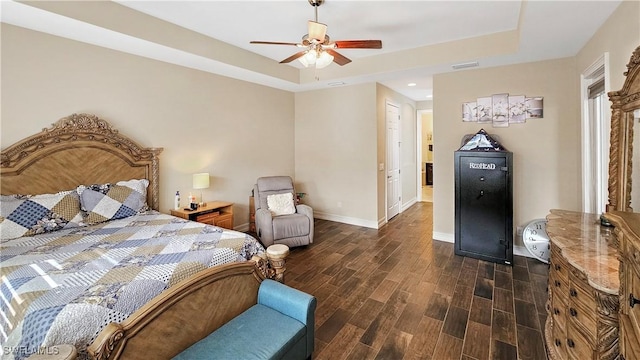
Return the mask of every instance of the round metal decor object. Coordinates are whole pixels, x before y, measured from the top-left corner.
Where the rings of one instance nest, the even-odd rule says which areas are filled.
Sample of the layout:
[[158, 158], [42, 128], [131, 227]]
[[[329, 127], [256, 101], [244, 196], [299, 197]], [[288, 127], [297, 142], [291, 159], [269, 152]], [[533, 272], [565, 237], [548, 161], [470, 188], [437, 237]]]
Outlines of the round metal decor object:
[[549, 237], [546, 231], [546, 219], [535, 219], [527, 224], [524, 229], [522, 235], [524, 244], [528, 251], [537, 259], [545, 263], [549, 263], [550, 251], [550, 242]]

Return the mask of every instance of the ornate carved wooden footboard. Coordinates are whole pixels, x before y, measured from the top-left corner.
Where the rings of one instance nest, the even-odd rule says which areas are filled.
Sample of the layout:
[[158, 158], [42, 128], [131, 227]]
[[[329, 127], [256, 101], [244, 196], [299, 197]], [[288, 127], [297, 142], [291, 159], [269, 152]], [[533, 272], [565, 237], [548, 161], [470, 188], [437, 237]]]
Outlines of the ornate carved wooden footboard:
[[233, 318], [257, 303], [257, 296], [260, 283], [266, 277], [267, 269], [266, 260], [255, 256], [253, 261], [224, 265], [206, 270], [166, 291], [133, 314], [122, 323], [112, 323], [104, 329], [90, 346], [88, 350], [92, 357], [100, 360], [111, 359], [169, 359], [208, 335]]

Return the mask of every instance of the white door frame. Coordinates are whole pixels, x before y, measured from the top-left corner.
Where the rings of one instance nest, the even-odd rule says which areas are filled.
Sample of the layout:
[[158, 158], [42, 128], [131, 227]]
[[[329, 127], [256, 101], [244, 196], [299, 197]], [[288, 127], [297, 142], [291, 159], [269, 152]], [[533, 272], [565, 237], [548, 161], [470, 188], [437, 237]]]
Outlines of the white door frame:
[[416, 158], [417, 164], [416, 168], [417, 172], [417, 183], [416, 181], [417, 187], [416, 191], [417, 197], [417, 202], [422, 202], [422, 162], [423, 164], [422, 155], [422, 146], [423, 141], [422, 137], [422, 113], [426, 112], [423, 110], [418, 110], [416, 113], [416, 124], [417, 122], [416, 131]]
[[[387, 99], [385, 101], [385, 164], [386, 162], [385, 171], [385, 219], [387, 223], [389, 220], [389, 216], [388, 212], [389, 206], [389, 200], [388, 198], [390, 190], [388, 184], [388, 179], [387, 175], [389, 170], [389, 150], [388, 146], [389, 140], [389, 134], [387, 130], [387, 110], [388, 106], [392, 106], [398, 109], [398, 142], [401, 143], [401, 115], [400, 106]], [[399, 171], [398, 178], [398, 193], [399, 197], [398, 204], [398, 214], [402, 213], [402, 202], [401, 198], [402, 194], [402, 175], [401, 171]], [[400, 150], [399, 145], [397, 149], [398, 153], [398, 157], [400, 157]], [[398, 161], [398, 165], [399, 169], [401, 168], [400, 161]]]
[[[420, 202], [422, 201], [422, 177], [423, 163], [424, 163], [422, 155], [423, 151], [422, 146], [423, 146], [422, 121], [422, 115], [426, 113], [433, 113], [433, 109], [424, 109], [422, 110], [417, 110], [416, 120], [417, 124], [416, 137], [417, 135], [416, 144], [417, 173], [417, 201]], [[433, 127], [432, 130], [433, 133]]]

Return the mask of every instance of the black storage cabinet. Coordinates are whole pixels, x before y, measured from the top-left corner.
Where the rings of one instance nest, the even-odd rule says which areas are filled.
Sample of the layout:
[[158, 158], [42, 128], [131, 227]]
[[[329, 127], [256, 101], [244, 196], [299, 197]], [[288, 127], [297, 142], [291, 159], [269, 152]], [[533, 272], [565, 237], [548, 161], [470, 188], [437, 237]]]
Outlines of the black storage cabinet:
[[457, 150], [455, 154], [455, 254], [503, 264], [512, 264], [513, 258], [513, 216], [512, 193], [512, 153], [505, 150]]

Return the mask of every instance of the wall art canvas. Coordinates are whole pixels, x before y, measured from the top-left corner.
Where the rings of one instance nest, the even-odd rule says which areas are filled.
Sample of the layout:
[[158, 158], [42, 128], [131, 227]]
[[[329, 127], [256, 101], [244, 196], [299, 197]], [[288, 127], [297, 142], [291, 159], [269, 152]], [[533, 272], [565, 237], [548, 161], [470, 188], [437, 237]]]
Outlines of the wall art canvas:
[[533, 97], [529, 98], [526, 98], [527, 116], [527, 118], [543, 118], [543, 97]]
[[466, 122], [476, 122], [478, 121], [477, 112], [477, 103], [475, 102], [466, 102], [468, 103], [463, 103], [463, 108], [462, 112], [463, 116], [463, 121]]
[[509, 96], [509, 123], [522, 123], [526, 122], [527, 113], [527, 109], [525, 96], [521, 95], [516, 95], [514, 96]]
[[526, 119], [539, 118], [543, 118], [543, 97], [527, 97], [524, 95], [510, 95], [506, 93], [502, 94], [497, 94], [487, 97], [478, 97], [475, 102], [466, 102], [462, 104], [462, 121], [467, 122], [491, 123], [493, 127], [507, 127], [511, 124], [526, 123]]
[[497, 94], [492, 96], [492, 107], [493, 113], [492, 122], [494, 127], [505, 127], [509, 126], [509, 109], [508, 94]]
[[492, 97], [483, 97], [477, 99], [477, 117], [479, 123], [491, 123], [493, 114], [492, 111]]

